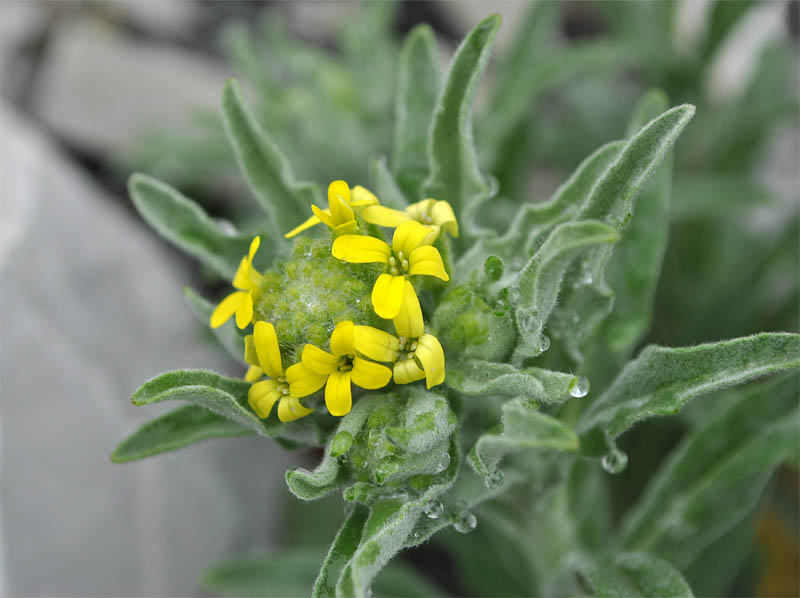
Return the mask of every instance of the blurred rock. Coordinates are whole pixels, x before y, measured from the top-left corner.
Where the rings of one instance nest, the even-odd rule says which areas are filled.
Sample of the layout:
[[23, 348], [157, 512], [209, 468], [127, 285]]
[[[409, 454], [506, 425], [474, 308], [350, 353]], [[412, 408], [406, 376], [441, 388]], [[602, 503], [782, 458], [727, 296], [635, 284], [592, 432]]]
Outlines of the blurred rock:
[[292, 457], [260, 438], [211, 440], [170, 454], [127, 465], [112, 465], [107, 455], [142, 422], [165, 410], [133, 407], [127, 399], [142, 381], [167, 369], [204, 366], [240, 375], [241, 367], [226, 360], [220, 349], [209, 343], [183, 303], [181, 285], [189, 278], [183, 263], [140, 224], [93, 186], [10, 109], [0, 107], [3, 126], [0, 289], [2, 444], [2, 579], [0, 595], [195, 595], [201, 569], [243, 550], [269, 547], [279, 516], [278, 500], [287, 495], [282, 475]]
[[188, 118], [194, 108], [218, 108], [221, 87], [231, 72], [223, 65], [203, 56], [153, 41], [141, 42], [129, 37], [102, 21], [75, 17], [61, 21], [50, 38], [37, 75], [32, 96], [33, 111], [55, 134], [89, 152], [114, 152], [130, 148], [144, 130], [154, 130], [164, 127], [177, 134], [191, 130]]

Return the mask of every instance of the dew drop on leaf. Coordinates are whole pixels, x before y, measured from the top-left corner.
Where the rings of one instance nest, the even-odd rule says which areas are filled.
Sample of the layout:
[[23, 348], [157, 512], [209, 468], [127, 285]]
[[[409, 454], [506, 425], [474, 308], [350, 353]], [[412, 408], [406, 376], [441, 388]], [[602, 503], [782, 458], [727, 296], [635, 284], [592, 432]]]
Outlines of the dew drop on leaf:
[[424, 508], [424, 512], [427, 517], [431, 519], [437, 519], [442, 513], [444, 508], [442, 503], [438, 500], [434, 500], [426, 504]]
[[538, 347], [541, 352], [546, 352], [550, 347], [550, 338], [546, 335], [540, 334], [538, 341]]
[[477, 524], [477, 518], [473, 513], [469, 512], [465, 512], [453, 525], [454, 529], [460, 533], [468, 533], [472, 531], [476, 528]]
[[627, 465], [628, 461], [628, 456], [623, 452], [615, 448], [612, 452], [602, 457], [601, 462], [602, 468], [607, 472], [613, 474], [621, 473]]
[[509, 301], [513, 304], [517, 304], [521, 297], [521, 291], [517, 286], [513, 286], [508, 289], [508, 297]]
[[444, 453], [440, 456], [435, 465], [435, 473], [440, 473], [444, 471], [449, 467], [451, 460], [449, 453]]
[[532, 332], [537, 329], [538, 325], [538, 319], [534, 315], [530, 314], [524, 314], [519, 320], [519, 324], [523, 331], [528, 332]]
[[502, 471], [498, 469], [493, 472], [484, 478], [485, 486], [489, 489], [496, 489], [502, 486], [504, 479], [504, 475]]
[[583, 397], [587, 395], [589, 391], [590, 385], [589, 381], [586, 377], [580, 376], [575, 379], [570, 385], [569, 392], [572, 397], [579, 398]]

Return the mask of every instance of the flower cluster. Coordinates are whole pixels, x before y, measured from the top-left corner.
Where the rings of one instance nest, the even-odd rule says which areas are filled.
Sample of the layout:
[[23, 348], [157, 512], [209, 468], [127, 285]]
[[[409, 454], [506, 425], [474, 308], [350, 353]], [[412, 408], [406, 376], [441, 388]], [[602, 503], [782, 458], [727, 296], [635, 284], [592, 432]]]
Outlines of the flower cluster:
[[[352, 386], [372, 390], [382, 388], [391, 383], [406, 384], [425, 379], [427, 388], [441, 384], [445, 377], [445, 352], [436, 336], [425, 330], [425, 323], [415, 284], [422, 277], [432, 277], [447, 282], [450, 278], [437, 245], [443, 232], [458, 236], [458, 226], [453, 210], [447, 202], [427, 199], [408, 206], [404, 211], [383, 206], [372, 192], [361, 186], [350, 187], [345, 181], [337, 180], [328, 185], [328, 209], [312, 205], [313, 216], [284, 236], [291, 238], [321, 223], [329, 227], [332, 241], [330, 255], [346, 264], [377, 264], [368, 270], [376, 274], [370, 297], [374, 312], [381, 320], [384, 329], [348, 319], [337, 320], [325, 348], [306, 342], [295, 354], [295, 363], [284, 369], [280, 342], [274, 324], [261, 317], [257, 304], [266, 293], [268, 273], [261, 274], [252, 264], [260, 243], [259, 236], [253, 239], [247, 256], [243, 257], [232, 283], [236, 290], [221, 301], [210, 316], [212, 328], [220, 327], [233, 316], [240, 330], [252, 325], [252, 333], [245, 337], [245, 362], [251, 365], [244, 378], [251, 384], [247, 402], [260, 418], [268, 418], [276, 402], [279, 421], [288, 422], [305, 416], [314, 411], [300, 401], [324, 388], [325, 405], [332, 416], [344, 416], [352, 407]], [[383, 228], [394, 228], [390, 244], [383, 237]]]

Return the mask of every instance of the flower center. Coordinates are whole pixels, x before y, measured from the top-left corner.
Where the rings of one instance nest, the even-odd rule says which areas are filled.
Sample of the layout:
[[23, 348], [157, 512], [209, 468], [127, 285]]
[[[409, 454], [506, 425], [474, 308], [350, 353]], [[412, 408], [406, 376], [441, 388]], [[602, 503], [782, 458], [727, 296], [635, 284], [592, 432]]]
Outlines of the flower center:
[[276, 389], [280, 392], [285, 396], [288, 396], [290, 391], [288, 383], [285, 376], [280, 377], [276, 379], [277, 384], [278, 382]]
[[337, 367], [339, 371], [348, 371], [352, 370], [354, 355], [345, 355], [341, 356], [338, 362]]
[[417, 340], [413, 338], [399, 337], [399, 358], [408, 360], [413, 358], [418, 345]]
[[395, 276], [403, 275], [408, 271], [409, 263], [407, 258], [401, 250], [389, 258], [388, 265], [388, 272]]

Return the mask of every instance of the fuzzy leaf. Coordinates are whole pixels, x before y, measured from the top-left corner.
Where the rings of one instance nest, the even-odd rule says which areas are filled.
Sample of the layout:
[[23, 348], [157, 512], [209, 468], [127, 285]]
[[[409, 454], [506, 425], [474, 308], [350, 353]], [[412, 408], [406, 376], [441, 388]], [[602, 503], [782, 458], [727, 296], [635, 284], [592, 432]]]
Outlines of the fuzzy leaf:
[[593, 221], [580, 221], [560, 224], [551, 234], [521, 272], [517, 280], [518, 297], [511, 295], [515, 310], [520, 342], [516, 349], [512, 359], [518, 363], [527, 357], [537, 356], [541, 351], [539, 344], [542, 331], [556, 302], [565, 270], [577, 256], [589, 249], [599, 245], [615, 243], [620, 237], [615, 229], [601, 222]]
[[510, 397], [521, 396], [544, 403], [561, 403], [570, 398], [569, 389], [578, 381], [574, 375], [537, 368], [529, 368], [519, 369], [510, 364], [489, 362], [476, 360], [458, 360], [448, 366], [445, 381], [448, 386], [461, 393], [470, 396], [500, 395]]
[[382, 204], [396, 209], [403, 210], [408, 203], [402, 191], [399, 187], [397, 182], [387, 166], [385, 158], [381, 157], [373, 160], [370, 166], [370, 177], [374, 190]]
[[594, 557], [584, 554], [572, 555], [570, 567], [583, 581], [583, 586], [589, 586], [592, 595], [604, 597], [693, 597], [691, 589], [681, 574], [669, 563], [653, 555], [645, 553], [624, 553], [611, 557]]
[[137, 460], [180, 448], [208, 438], [241, 436], [253, 434], [254, 430], [205, 409], [190, 405], [179, 408], [146, 423], [122, 442], [110, 456], [113, 463], [122, 463]]
[[491, 429], [480, 436], [468, 456], [468, 461], [478, 475], [488, 478], [495, 472], [504, 456], [530, 449], [547, 449], [559, 451], [577, 451], [579, 443], [577, 435], [560, 421], [534, 409], [522, 399], [513, 399], [502, 405], [501, 424]]
[[313, 587], [313, 597], [317, 598], [335, 596], [335, 584], [341, 571], [351, 558], [357, 549], [364, 531], [364, 527], [369, 516], [369, 509], [362, 505], [356, 504], [350, 514], [348, 515], [330, 547], [321, 567]]
[[685, 568], [699, 552], [745, 517], [756, 504], [773, 470], [786, 458], [797, 453], [798, 408], [797, 391], [800, 380], [795, 372], [743, 390], [738, 403], [702, 428], [690, 434], [676, 449], [623, 522], [622, 536], [625, 547], [652, 551]]
[[[244, 343], [244, 337], [236, 326], [234, 319], [231, 319], [219, 327], [214, 329], [210, 329], [214, 336], [233, 358], [240, 362], [243, 360], [245, 344]], [[209, 327], [210, 316], [216, 306], [198, 295], [194, 290], [187, 286], [183, 287], [183, 293], [193, 313], [205, 326]]]
[[473, 145], [471, 110], [479, 79], [488, 61], [490, 46], [502, 19], [498, 15], [493, 15], [479, 23], [467, 36], [458, 48], [448, 70], [443, 88], [438, 98], [430, 127], [428, 146], [429, 174], [423, 185], [423, 196], [449, 201], [458, 216], [462, 216], [468, 205], [477, 203], [490, 195], [490, 189], [479, 169]]
[[404, 425], [389, 427], [385, 430], [386, 437], [394, 444], [406, 451], [418, 454], [430, 451], [435, 447], [451, 437], [457, 427], [457, 419], [449, 407], [447, 399], [440, 395], [425, 391], [420, 388], [412, 387], [409, 391], [409, 399], [404, 414], [405, 420]]
[[159, 234], [184, 251], [197, 258], [226, 279], [232, 279], [242, 257], [247, 255], [250, 242], [254, 235], [225, 232], [200, 206], [163, 182], [143, 174], [137, 173], [130, 177], [128, 184], [129, 193], [138, 212]]
[[583, 438], [593, 436], [592, 442], [582, 443], [582, 448], [590, 454], [601, 454], [605, 449], [600, 438], [604, 433], [612, 440], [638, 422], [659, 415], [674, 415], [690, 400], [700, 395], [753, 380], [783, 370], [800, 366], [800, 335], [785, 333], [764, 333], [753, 336], [683, 348], [670, 348], [651, 346], [644, 349], [636, 359], [628, 363], [605, 393], [598, 399], [582, 417], [578, 429]]
[[427, 154], [428, 132], [441, 85], [442, 75], [433, 31], [426, 23], [417, 26], [408, 34], [400, 54], [395, 111], [394, 147], [392, 159], [392, 170], [400, 186], [412, 202], [420, 200], [420, 186], [426, 175], [428, 167]]
[[181, 400], [212, 411], [241, 425], [250, 428], [263, 435], [274, 435], [275, 424], [273, 420], [260, 420], [247, 404], [247, 395], [250, 385], [247, 381], [227, 377], [208, 370], [176, 370], [159, 375], [144, 383], [132, 396], [133, 404], [141, 406], [172, 400]]
[[253, 193], [270, 217], [270, 221], [280, 234], [287, 231], [299, 223], [298, 213], [303, 214], [309, 211], [311, 202], [319, 204], [321, 196], [317, 187], [311, 184], [295, 181], [290, 165], [256, 119], [244, 100], [238, 83], [231, 78], [226, 84], [223, 90], [222, 108], [226, 133], [236, 155], [238, 163], [250, 186]]

